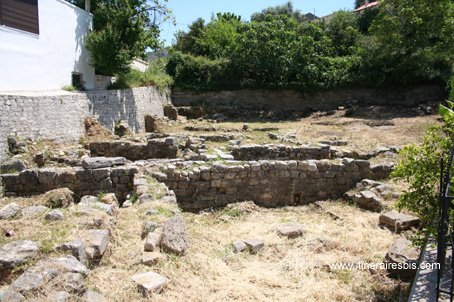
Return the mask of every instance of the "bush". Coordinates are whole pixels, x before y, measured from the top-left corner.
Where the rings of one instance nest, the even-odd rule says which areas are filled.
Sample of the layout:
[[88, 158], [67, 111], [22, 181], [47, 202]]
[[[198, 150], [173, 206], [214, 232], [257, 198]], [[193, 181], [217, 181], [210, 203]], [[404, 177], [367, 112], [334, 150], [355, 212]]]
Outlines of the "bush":
[[166, 60], [164, 59], [156, 59], [150, 63], [148, 69], [144, 72], [139, 71], [131, 69], [129, 72], [120, 74], [117, 77], [116, 82], [109, 86], [108, 89], [126, 89], [135, 87], [148, 86], [156, 86], [159, 90], [164, 90], [170, 87], [173, 83], [172, 78], [165, 72]]
[[169, 75], [173, 77], [176, 88], [177, 87], [185, 89], [198, 90], [212, 90], [231, 89], [238, 88], [238, 83], [231, 64], [229, 60], [225, 59], [211, 60], [204, 57], [199, 57], [179, 52], [173, 52], [170, 57], [167, 66], [167, 71]]
[[[437, 233], [439, 214], [439, 192], [440, 170], [440, 158], [443, 158], [447, 163], [447, 157], [453, 145], [454, 133], [454, 111], [451, 110], [454, 106], [452, 102], [448, 102], [450, 109], [440, 105], [440, 113], [442, 114], [444, 123], [442, 126], [433, 126], [427, 132], [421, 145], [417, 146], [413, 145], [406, 146], [401, 152], [402, 159], [393, 172], [393, 176], [404, 179], [409, 185], [409, 187], [400, 198], [397, 204], [398, 209], [407, 209], [415, 213], [420, 217], [423, 229], [419, 239], [423, 239], [427, 236], [432, 236], [436, 237]], [[451, 97], [454, 97], [454, 78], [452, 80]]]

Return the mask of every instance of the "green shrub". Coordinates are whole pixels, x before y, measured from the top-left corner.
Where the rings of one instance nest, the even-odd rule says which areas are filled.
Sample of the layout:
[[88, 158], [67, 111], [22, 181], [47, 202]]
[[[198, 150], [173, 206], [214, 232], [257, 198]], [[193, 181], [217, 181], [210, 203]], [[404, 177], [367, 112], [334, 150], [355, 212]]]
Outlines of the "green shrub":
[[147, 70], [144, 72], [132, 69], [129, 72], [120, 74], [117, 77], [116, 82], [109, 86], [108, 89], [126, 89], [135, 87], [150, 86], [156, 86], [159, 90], [164, 90], [168, 88], [172, 85], [173, 81], [172, 79], [165, 71], [166, 59], [158, 59], [151, 62]]
[[167, 71], [169, 75], [173, 77], [175, 86], [180, 88], [196, 90], [214, 90], [238, 88], [238, 83], [231, 64], [229, 60], [225, 59], [213, 60], [203, 57], [199, 57], [179, 52], [173, 52], [170, 57], [167, 66]]
[[[406, 209], [416, 213], [420, 217], [423, 228], [419, 239], [423, 239], [427, 236], [437, 236], [439, 212], [439, 192], [440, 170], [440, 159], [443, 158], [445, 162], [453, 145], [454, 133], [454, 118], [453, 103], [448, 102], [450, 108], [441, 105], [439, 111], [443, 118], [443, 125], [431, 127], [427, 132], [421, 145], [411, 145], [404, 147], [401, 153], [402, 159], [393, 172], [393, 176], [404, 179], [410, 186], [399, 199], [397, 206], [400, 209]], [[451, 90], [451, 96], [454, 97], [454, 86]], [[454, 78], [450, 81], [454, 82]]]

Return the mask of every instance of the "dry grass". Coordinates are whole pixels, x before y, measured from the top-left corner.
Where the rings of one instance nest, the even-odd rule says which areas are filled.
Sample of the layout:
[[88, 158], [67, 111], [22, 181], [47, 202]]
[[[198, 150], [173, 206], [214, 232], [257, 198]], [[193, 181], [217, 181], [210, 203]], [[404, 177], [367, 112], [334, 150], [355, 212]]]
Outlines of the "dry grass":
[[[291, 133], [295, 133], [299, 142], [316, 142], [335, 139], [342, 140], [346, 140], [350, 143], [344, 148], [368, 152], [379, 146], [401, 146], [413, 143], [418, 143], [427, 129], [432, 125], [436, 123], [437, 116], [426, 116], [400, 117], [396, 114], [391, 116], [386, 115], [381, 119], [380, 113], [371, 112], [369, 117], [345, 117], [342, 112], [335, 115], [320, 116], [315, 115], [295, 121], [273, 122], [253, 122], [249, 123], [250, 129], [265, 128], [278, 128], [278, 131], [269, 131], [283, 135]], [[162, 128], [162, 132], [175, 133], [183, 133], [195, 135], [212, 134], [216, 132], [190, 132], [183, 130], [187, 125], [204, 126], [211, 126], [221, 130], [235, 130], [244, 137], [243, 143], [280, 143], [280, 142], [269, 138], [266, 131], [261, 131], [241, 132], [243, 122], [212, 123], [205, 121], [192, 120], [187, 123], [173, 123]], [[207, 143], [210, 145], [219, 146], [219, 144]], [[381, 124], [385, 124], [382, 126], [376, 126]]]
[[[270, 209], [257, 208], [250, 213], [229, 209], [213, 213], [195, 214], [183, 213], [188, 227], [191, 246], [189, 252], [183, 257], [170, 256], [151, 270], [169, 277], [170, 282], [161, 294], [153, 296], [152, 301], [351, 301], [397, 301], [399, 294], [405, 297], [406, 283], [401, 289], [398, 283], [385, 276], [383, 272], [373, 275], [368, 271], [328, 271], [325, 266], [335, 262], [381, 262], [395, 235], [378, 227], [378, 214], [366, 212], [340, 202], [326, 202], [324, 208], [339, 215], [342, 220], [335, 220], [311, 206]], [[111, 254], [102, 261], [101, 265], [93, 270], [89, 278], [89, 285], [104, 294], [108, 301], [144, 301], [129, 278], [135, 273], [149, 271], [149, 267], [140, 264], [143, 242], [140, 238], [140, 228], [143, 220], [164, 221], [166, 215], [145, 216], [147, 206], [143, 205], [121, 210], [117, 223], [118, 240], [111, 245]], [[231, 243], [236, 239], [258, 238], [265, 240], [265, 248], [256, 255], [232, 253]], [[279, 237], [275, 231], [276, 226], [286, 222], [297, 222], [305, 225], [306, 231], [302, 238], [291, 240]], [[312, 244], [317, 239], [326, 240], [328, 247]]]

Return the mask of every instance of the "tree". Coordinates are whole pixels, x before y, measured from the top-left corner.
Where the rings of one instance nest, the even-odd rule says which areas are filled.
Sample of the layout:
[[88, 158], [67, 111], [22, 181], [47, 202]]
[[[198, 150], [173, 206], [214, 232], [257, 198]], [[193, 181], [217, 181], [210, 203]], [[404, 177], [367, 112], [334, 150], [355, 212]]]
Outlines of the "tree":
[[365, 4], [366, 0], [355, 0], [355, 9]]
[[363, 71], [367, 78], [373, 78], [378, 84], [387, 83], [408, 85], [422, 81], [435, 80], [441, 80], [445, 81], [450, 77], [453, 61], [454, 51], [452, 37], [454, 32], [453, 25], [453, 2], [449, 0], [430, 1], [426, 0], [383, 0], [380, 5], [379, 13], [373, 22], [369, 31], [370, 36], [363, 40], [362, 46], [364, 50], [364, 62]]
[[187, 33], [183, 32], [178, 33], [174, 49], [184, 53], [199, 56], [206, 56], [212, 59], [227, 58], [234, 48], [235, 48], [238, 29], [241, 23], [241, 17], [231, 13], [219, 13], [213, 16], [210, 22], [206, 25], [204, 20], [200, 18], [191, 24]]
[[147, 48], [157, 48], [159, 45], [159, 28], [158, 19], [169, 14], [169, 10], [160, 2], [168, 0], [153, 0], [151, 5], [145, 0], [99, 0], [93, 2], [92, 9], [94, 20], [93, 32], [90, 33], [87, 39], [86, 46], [90, 51], [92, 64], [95, 68], [97, 73], [105, 75], [111, 75], [128, 71], [131, 61], [135, 58], [144, 56]]
[[180, 51], [184, 53], [188, 53], [196, 55], [206, 55], [201, 50], [197, 49], [196, 42], [202, 35], [205, 28], [205, 19], [199, 18], [189, 26], [189, 32], [178, 31], [176, 35], [176, 41], [173, 49]]
[[342, 11], [342, 10], [334, 13], [332, 17], [326, 25], [325, 29], [328, 35], [332, 40], [336, 56], [342, 56], [351, 55], [356, 53], [356, 47], [358, 38], [360, 34], [357, 27], [357, 17], [354, 13], [347, 11]]
[[300, 10], [295, 10], [292, 2], [290, 1], [289, 1], [285, 4], [273, 7], [269, 7], [265, 9], [258, 13], [254, 13], [251, 17], [251, 21], [256, 21], [258, 22], [265, 21], [267, 15], [278, 16], [286, 16], [291, 17], [298, 21], [298, 22], [302, 22], [307, 21], [307, 19], [304, 14], [302, 14]]
[[213, 59], [227, 58], [234, 50], [236, 46], [236, 41], [238, 34], [238, 29], [241, 23], [241, 18], [233, 14], [222, 14], [218, 13], [204, 29], [201, 35], [196, 38], [196, 48], [210, 58]]
[[330, 40], [320, 27], [311, 23], [299, 23], [296, 19], [283, 15], [267, 15], [264, 20], [247, 23], [241, 27], [236, 50], [232, 56], [232, 60], [242, 80], [242, 85], [248, 87], [285, 88], [320, 88], [324, 84], [323, 71], [326, 61], [321, 58], [332, 55], [332, 46]]

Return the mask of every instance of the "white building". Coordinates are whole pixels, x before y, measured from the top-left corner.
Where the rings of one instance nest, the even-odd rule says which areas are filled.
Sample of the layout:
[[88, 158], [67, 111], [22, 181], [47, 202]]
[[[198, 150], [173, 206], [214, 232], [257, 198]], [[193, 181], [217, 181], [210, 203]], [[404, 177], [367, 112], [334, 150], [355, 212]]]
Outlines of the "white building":
[[95, 89], [95, 70], [89, 63], [89, 52], [84, 46], [84, 40], [92, 26], [92, 15], [88, 12], [73, 5], [63, 0], [0, 0], [0, 91], [37, 90], [56, 90], [68, 85], [76, 86], [80, 81], [86, 89]]

